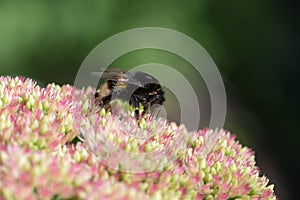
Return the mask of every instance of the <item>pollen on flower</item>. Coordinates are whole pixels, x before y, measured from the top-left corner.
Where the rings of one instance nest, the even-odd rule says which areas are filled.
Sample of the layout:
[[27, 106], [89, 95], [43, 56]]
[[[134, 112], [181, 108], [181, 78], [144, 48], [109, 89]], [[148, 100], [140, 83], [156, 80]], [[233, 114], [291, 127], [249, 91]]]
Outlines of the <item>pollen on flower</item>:
[[35, 81], [21, 77], [7, 77], [1, 76], [0, 82], [0, 199], [238, 199], [276, 199], [274, 192], [274, 187], [265, 176], [260, 176], [255, 161], [254, 152], [240, 144], [233, 135], [224, 130], [202, 130], [190, 132], [182, 125], [177, 125], [164, 119], [147, 116], [139, 123], [131, 116], [132, 108], [126, 103], [117, 100], [112, 106], [112, 111], [99, 110], [93, 104], [94, 88], [78, 89], [69, 85], [59, 86], [55, 84], [50, 84], [43, 88], [37, 85]]

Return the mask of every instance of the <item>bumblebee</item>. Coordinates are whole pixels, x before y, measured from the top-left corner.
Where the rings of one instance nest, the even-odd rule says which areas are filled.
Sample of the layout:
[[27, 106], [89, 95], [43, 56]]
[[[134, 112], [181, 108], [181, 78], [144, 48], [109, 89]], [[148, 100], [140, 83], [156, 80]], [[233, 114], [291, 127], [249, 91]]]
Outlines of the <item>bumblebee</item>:
[[[158, 80], [152, 76], [143, 72], [126, 72], [119, 69], [109, 69], [99, 73], [101, 77], [105, 79], [105, 83], [96, 91], [95, 96], [95, 102], [99, 107], [107, 110], [111, 110], [110, 102], [115, 99], [120, 99], [124, 101], [128, 101], [130, 105], [134, 108], [134, 116], [137, 121], [146, 114], [153, 105], [157, 104], [162, 105], [165, 100], [164, 93]], [[140, 103], [143, 107], [143, 112], [140, 114], [139, 107]]]

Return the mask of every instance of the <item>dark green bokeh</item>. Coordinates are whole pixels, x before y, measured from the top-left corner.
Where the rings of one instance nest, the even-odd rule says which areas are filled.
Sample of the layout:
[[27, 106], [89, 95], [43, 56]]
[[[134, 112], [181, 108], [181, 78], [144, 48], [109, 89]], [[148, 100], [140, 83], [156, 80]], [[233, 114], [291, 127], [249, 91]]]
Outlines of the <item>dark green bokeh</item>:
[[[239, 140], [245, 145], [251, 146], [256, 152], [258, 164], [275, 185], [276, 193], [283, 199], [289, 199], [296, 196], [290, 193], [299, 190], [296, 176], [299, 165], [297, 157], [299, 140], [297, 125], [300, 119], [298, 79], [299, 73], [299, 62], [296, 56], [299, 43], [297, 22], [293, 17], [293, 12], [288, 3], [281, 4], [268, 0], [264, 1], [256, 0], [246, 2], [237, 0], [221, 1], [212, 0], [194, 1], [126, 1], [107, 0], [82, 2], [76, 1], [0, 1], [0, 75], [21, 75], [35, 79], [41, 84], [52, 82], [61, 84], [68, 83], [73, 83], [78, 69], [85, 56], [97, 45], [108, 37], [125, 30], [138, 27], [153, 26], [170, 28], [186, 34], [196, 40], [205, 47], [216, 63], [224, 79], [228, 97], [228, 110], [225, 128], [237, 134]], [[182, 74], [190, 77], [193, 73], [192, 69], [186, 61], [166, 52], [150, 50], [133, 52], [118, 59], [114, 64], [129, 69], [134, 66], [145, 63], [152, 62], [162, 63], [180, 70]], [[192, 77], [194, 85], [200, 84], [202, 80]], [[175, 114], [177, 108], [172, 108]], [[200, 108], [205, 111], [210, 109]]]

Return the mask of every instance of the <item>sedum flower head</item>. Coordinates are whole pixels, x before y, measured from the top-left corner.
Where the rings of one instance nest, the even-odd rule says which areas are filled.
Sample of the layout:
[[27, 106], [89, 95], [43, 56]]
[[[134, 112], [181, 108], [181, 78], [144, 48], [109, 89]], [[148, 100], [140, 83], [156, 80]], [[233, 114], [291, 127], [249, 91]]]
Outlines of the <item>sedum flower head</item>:
[[179, 126], [174, 123], [169, 123], [163, 119], [155, 119], [149, 116], [138, 124], [135, 119], [131, 117], [132, 111], [128, 104], [116, 101], [111, 113], [97, 110], [92, 100], [94, 89], [90, 88], [79, 90], [69, 85], [59, 86], [51, 83], [43, 89], [32, 80], [19, 77], [0, 77], [0, 199], [221, 199], [276, 199], [273, 188], [266, 177], [260, 175], [259, 169], [256, 165], [253, 151], [241, 145], [232, 134], [224, 130], [213, 130], [207, 129], [192, 132], [188, 132], [183, 125]]

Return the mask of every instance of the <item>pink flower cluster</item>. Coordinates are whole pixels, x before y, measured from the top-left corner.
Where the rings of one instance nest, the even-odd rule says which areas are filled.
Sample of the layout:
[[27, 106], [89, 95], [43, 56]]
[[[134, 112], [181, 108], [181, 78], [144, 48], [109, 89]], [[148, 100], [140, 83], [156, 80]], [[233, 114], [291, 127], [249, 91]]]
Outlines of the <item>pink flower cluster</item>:
[[[20, 77], [0, 77], [0, 199], [221, 199], [276, 199], [272, 185], [268, 185], [268, 180], [265, 176], [261, 176], [256, 165], [253, 151], [240, 145], [231, 134], [223, 130], [201, 130], [197, 132], [188, 132], [183, 125], [178, 126], [163, 119], [152, 119], [148, 117], [139, 126], [130, 115], [130, 109], [127, 104], [120, 106], [125, 109], [117, 109], [112, 114], [102, 111], [94, 113], [91, 98], [94, 90], [90, 88], [83, 90], [78, 90], [69, 85], [61, 86], [51, 84], [44, 88], [39, 87], [33, 80]], [[119, 151], [113, 151], [109, 148], [108, 143]]]

